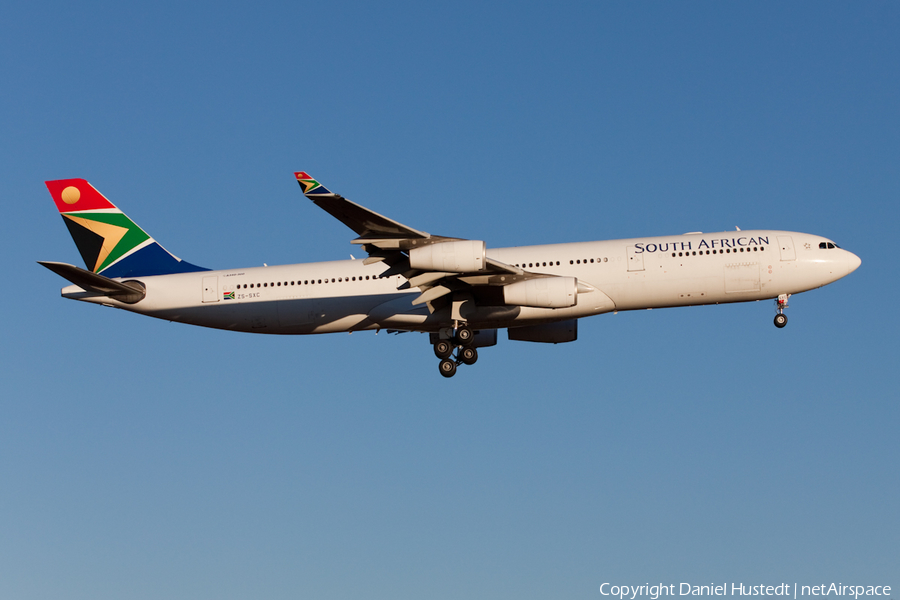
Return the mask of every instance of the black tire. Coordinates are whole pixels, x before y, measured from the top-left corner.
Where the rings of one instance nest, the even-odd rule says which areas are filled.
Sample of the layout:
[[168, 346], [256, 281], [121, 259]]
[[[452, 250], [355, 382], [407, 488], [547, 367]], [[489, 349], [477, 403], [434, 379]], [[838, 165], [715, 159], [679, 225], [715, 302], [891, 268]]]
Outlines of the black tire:
[[469, 328], [464, 326], [457, 329], [455, 337], [457, 344], [464, 346], [468, 346], [473, 342], [474, 338], [474, 332]]
[[774, 319], [774, 323], [777, 328], [782, 328], [786, 326], [787, 322], [787, 316], [783, 314], [777, 314]]
[[448, 358], [452, 353], [454, 348], [449, 340], [440, 340], [434, 344], [434, 352], [436, 357], [442, 360]]
[[476, 349], [471, 347], [464, 347], [460, 352], [459, 357], [462, 363], [469, 365], [473, 365], [478, 359], [478, 354]]
[[456, 373], [457, 369], [457, 364], [453, 361], [449, 359], [442, 359], [439, 365], [439, 368], [441, 375], [447, 378], [453, 377]]

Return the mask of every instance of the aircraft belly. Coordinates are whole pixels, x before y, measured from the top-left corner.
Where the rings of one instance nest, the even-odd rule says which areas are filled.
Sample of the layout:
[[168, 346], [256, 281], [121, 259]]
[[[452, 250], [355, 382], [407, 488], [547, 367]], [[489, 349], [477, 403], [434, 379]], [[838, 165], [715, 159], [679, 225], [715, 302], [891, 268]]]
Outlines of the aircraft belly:
[[200, 326], [221, 329], [249, 332], [268, 332], [277, 325], [277, 313], [272, 302], [253, 302], [251, 303], [239, 303], [191, 306], [150, 311], [143, 313], [158, 318]]
[[697, 305], [742, 301], [773, 297], [766, 287], [766, 281], [761, 279], [759, 265], [755, 263], [751, 265], [739, 265], [734, 267], [718, 268], [714, 271], [706, 271], [683, 275], [678, 273], [645, 271], [641, 273], [628, 273], [626, 278], [615, 283], [601, 286], [614, 299], [618, 310], [629, 310]]

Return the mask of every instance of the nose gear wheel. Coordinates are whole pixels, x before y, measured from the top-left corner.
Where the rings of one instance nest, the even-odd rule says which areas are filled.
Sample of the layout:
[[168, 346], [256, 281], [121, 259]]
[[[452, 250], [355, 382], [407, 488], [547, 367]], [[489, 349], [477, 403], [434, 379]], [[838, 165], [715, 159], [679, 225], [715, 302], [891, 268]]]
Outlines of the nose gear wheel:
[[780, 294], [776, 300], [776, 309], [777, 313], [774, 319], [774, 323], [777, 328], [782, 328], [786, 326], [787, 322], [787, 316], [783, 314], [784, 309], [788, 308], [788, 301], [790, 294]]

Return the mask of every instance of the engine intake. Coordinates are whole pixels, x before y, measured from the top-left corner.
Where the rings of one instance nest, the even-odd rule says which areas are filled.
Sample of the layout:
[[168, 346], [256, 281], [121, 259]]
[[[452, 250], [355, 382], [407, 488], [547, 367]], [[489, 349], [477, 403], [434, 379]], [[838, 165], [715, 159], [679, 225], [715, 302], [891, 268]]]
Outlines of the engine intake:
[[504, 303], [510, 305], [543, 308], [561, 308], [574, 306], [577, 302], [578, 284], [577, 279], [573, 277], [542, 277], [513, 283], [503, 287]]
[[409, 250], [409, 257], [411, 269], [430, 271], [440, 271], [454, 273], [470, 273], [484, 270], [486, 261], [486, 246], [484, 241], [462, 240], [461, 241], [441, 242]]

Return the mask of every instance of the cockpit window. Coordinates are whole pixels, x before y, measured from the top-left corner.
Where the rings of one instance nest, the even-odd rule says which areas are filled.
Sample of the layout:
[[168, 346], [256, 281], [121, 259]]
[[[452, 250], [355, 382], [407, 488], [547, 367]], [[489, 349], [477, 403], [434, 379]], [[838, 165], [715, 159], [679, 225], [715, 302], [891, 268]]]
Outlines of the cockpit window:
[[836, 244], [832, 242], [820, 242], [819, 247], [821, 249], [833, 249], [838, 248], [840, 247]]

